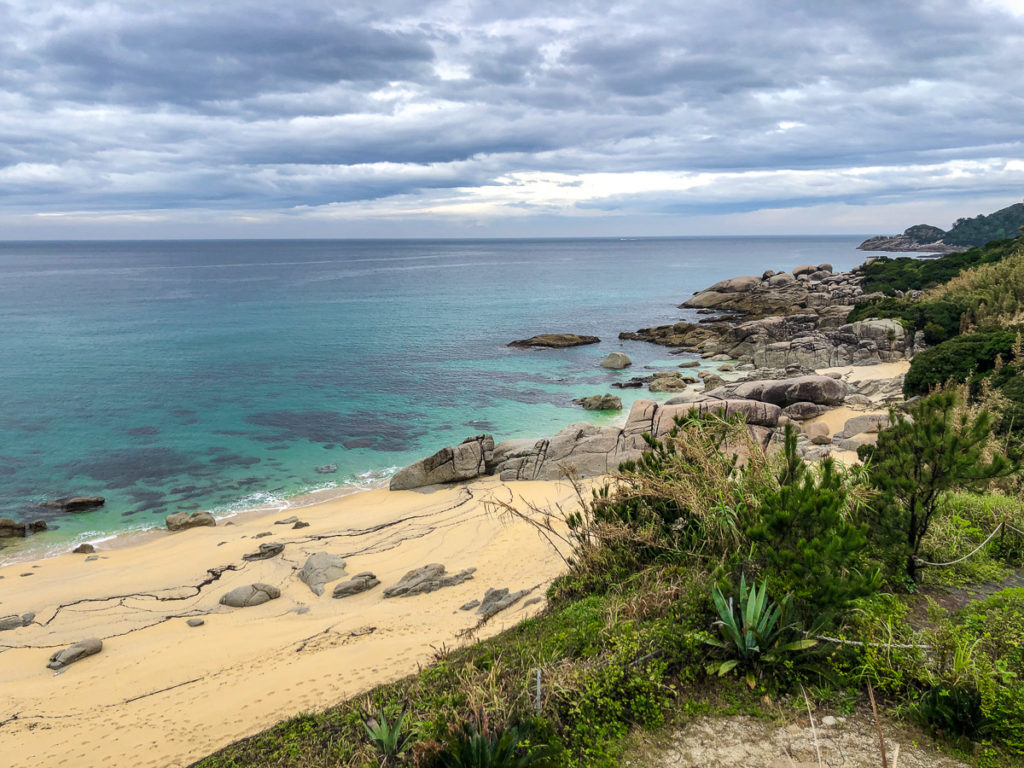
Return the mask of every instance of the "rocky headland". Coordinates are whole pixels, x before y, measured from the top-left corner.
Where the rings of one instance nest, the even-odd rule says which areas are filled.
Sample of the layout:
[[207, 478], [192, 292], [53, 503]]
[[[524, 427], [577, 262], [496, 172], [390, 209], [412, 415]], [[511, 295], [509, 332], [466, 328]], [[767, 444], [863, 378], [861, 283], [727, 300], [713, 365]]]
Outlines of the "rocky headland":
[[[889, 319], [845, 322], [852, 308], [874, 295], [862, 292], [859, 270], [835, 273], [829, 264], [799, 266], [790, 273], [767, 271], [761, 275], [730, 278], [696, 293], [679, 306], [707, 316], [703, 319], [621, 333], [619, 338], [643, 341], [673, 348], [673, 353], [694, 355], [721, 364], [694, 377], [679, 371], [660, 371], [613, 384], [619, 388], [646, 387], [653, 393], [673, 393], [665, 403], [646, 398], [635, 402], [622, 426], [597, 426], [586, 422], [570, 425], [547, 439], [511, 439], [496, 444], [491, 434], [476, 435], [453, 447], [447, 447], [399, 471], [391, 480], [390, 490], [405, 490], [493, 476], [503, 481], [561, 479], [568, 471], [584, 479], [614, 473], [621, 462], [638, 458], [648, 445], [643, 436], [664, 437], [679, 418], [696, 412], [743, 416], [753, 437], [765, 447], [779, 444], [786, 423], [798, 428], [801, 454], [812, 460], [834, 454], [852, 461], [858, 445], [874, 440], [890, 405], [902, 401], [902, 378], [914, 353], [925, 346], [922, 335], [910, 336], [899, 322]], [[613, 405], [607, 395], [575, 401], [584, 406]]]

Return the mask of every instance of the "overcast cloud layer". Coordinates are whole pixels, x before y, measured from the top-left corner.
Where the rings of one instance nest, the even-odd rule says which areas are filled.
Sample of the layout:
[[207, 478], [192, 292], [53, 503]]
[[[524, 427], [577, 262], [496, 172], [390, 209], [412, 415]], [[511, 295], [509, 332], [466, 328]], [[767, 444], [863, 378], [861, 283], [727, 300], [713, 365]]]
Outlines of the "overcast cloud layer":
[[0, 237], [568, 235], [893, 231], [922, 220], [947, 227], [955, 216], [989, 211], [1021, 199], [1024, 187], [1024, 2], [752, 1], [502, 2], [418, 0], [247, 2], [14, 2], [0, 3]]

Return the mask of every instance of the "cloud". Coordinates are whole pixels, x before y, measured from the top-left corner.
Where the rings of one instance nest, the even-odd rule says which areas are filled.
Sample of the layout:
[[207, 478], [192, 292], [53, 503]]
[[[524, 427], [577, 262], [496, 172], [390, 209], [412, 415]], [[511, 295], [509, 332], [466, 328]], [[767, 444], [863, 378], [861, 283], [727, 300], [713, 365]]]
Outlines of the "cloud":
[[207, 221], [206, 210], [247, 222], [319, 217], [323, 222], [403, 220], [422, 226], [426, 216], [460, 227], [460, 222], [526, 224], [540, 216], [589, 221], [594, 217], [685, 222], [750, 212], [838, 205], [886, 207], [914, 199], [1019, 197], [1024, 107], [1018, 53], [1024, 46], [1024, 17], [1006, 2], [847, 3], [632, 0], [602, 4], [571, 0], [557, 5], [457, 0], [334, 3], [304, 0], [255, 8], [252, 3], [59, 2], [43, 5], [19, 0], [0, 6], [0, 224], [29, 237], [40, 212], [109, 228], [124, 220]]

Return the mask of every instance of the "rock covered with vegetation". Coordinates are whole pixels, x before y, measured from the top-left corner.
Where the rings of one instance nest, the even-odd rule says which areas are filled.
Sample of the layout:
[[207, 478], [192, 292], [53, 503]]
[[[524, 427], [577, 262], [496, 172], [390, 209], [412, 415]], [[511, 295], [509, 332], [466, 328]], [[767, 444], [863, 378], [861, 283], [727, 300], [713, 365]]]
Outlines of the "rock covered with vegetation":
[[972, 247], [982, 246], [994, 240], [1015, 237], [1024, 223], [1024, 204], [1016, 203], [988, 215], [983, 214], [973, 217], [958, 219], [950, 229], [946, 231], [932, 225], [922, 224], [911, 226], [900, 235], [892, 236], [874, 236], [864, 241], [858, 248], [869, 251], [953, 253]]

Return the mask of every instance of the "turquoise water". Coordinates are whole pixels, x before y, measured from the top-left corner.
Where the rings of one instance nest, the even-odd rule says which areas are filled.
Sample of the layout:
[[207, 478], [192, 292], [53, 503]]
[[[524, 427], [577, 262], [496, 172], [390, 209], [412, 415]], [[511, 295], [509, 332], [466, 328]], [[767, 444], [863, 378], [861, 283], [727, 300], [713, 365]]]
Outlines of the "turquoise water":
[[[863, 260], [852, 237], [436, 241], [208, 241], [0, 243], [0, 515], [22, 520], [45, 519], [53, 529], [17, 546], [43, 548], [161, 524], [169, 512], [200, 508], [222, 513], [326, 486], [369, 486], [396, 468], [474, 433], [493, 432], [496, 438], [543, 436], [577, 420], [612, 421], [615, 416], [585, 412], [570, 403], [574, 397], [608, 391], [610, 383], [641, 373], [645, 365], [673, 367], [683, 360], [656, 346], [617, 340], [618, 332], [694, 316], [676, 307], [692, 293], [722, 278], [827, 261], [843, 270]], [[511, 340], [554, 330], [601, 336], [601, 344], [567, 350], [515, 350], [505, 346]], [[62, 515], [37, 507], [41, 501], [71, 494], [103, 494], [108, 505], [84, 514]], [[621, 373], [597, 366], [608, 351], [626, 351], [635, 365]], [[317, 465], [337, 464], [337, 474], [318, 474]], [[625, 405], [647, 392], [623, 390]]]

